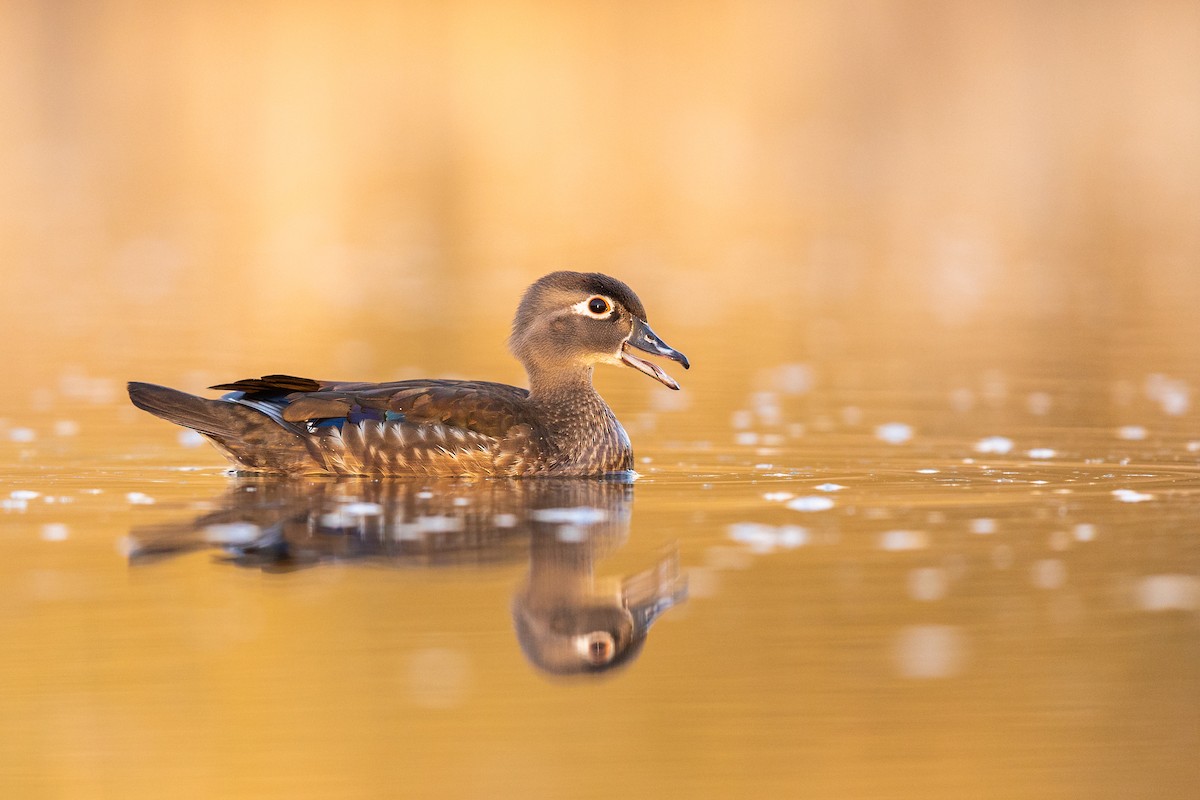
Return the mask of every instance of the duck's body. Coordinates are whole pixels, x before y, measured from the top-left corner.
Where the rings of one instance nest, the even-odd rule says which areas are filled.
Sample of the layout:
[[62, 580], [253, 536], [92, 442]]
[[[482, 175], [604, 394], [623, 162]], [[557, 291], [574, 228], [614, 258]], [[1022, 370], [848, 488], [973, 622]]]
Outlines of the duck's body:
[[133, 404], [165, 419], [196, 430], [211, 440], [240, 470], [252, 473], [475, 476], [597, 475], [633, 469], [632, 449], [627, 434], [591, 383], [594, 363], [624, 363], [675, 388], [679, 387], [658, 368], [627, 353], [630, 347], [666, 356], [687, 366], [687, 359], [661, 342], [646, 325], [643, 306], [625, 284], [603, 275], [562, 272], [550, 274], [529, 287], [518, 311], [510, 344], [530, 375], [530, 390], [498, 383], [426, 379], [377, 384], [322, 381], [278, 375], [215, 386], [231, 391], [216, 401], [151, 384], [129, 383]]

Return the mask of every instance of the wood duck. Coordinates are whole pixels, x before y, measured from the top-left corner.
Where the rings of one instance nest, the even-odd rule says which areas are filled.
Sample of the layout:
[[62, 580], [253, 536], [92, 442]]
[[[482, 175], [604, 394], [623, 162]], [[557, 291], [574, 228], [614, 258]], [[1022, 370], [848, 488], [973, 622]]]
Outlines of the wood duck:
[[626, 432], [591, 383], [593, 366], [602, 363], [629, 366], [676, 390], [680, 386], [658, 366], [633, 354], [637, 351], [662, 356], [689, 368], [687, 357], [665, 344], [649, 327], [642, 302], [625, 283], [603, 274], [560, 271], [541, 277], [526, 290], [517, 310], [508, 345], [528, 373], [529, 390], [492, 382], [425, 379], [374, 384], [316, 380], [277, 374], [213, 386], [230, 392], [215, 400], [148, 383], [129, 382], [129, 395], [136, 407], [205, 435], [242, 473], [469, 476], [595, 476], [633, 469], [632, 449]]

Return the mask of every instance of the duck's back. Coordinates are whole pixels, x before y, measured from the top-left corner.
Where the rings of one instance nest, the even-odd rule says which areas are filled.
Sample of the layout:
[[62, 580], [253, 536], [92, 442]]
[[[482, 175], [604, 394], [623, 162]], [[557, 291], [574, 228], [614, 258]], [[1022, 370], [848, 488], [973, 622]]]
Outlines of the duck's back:
[[240, 470], [297, 474], [328, 474], [520, 476], [561, 472], [564, 458], [540, 425], [526, 389], [490, 382], [435, 380], [414, 380], [377, 384], [319, 381], [280, 374], [215, 386], [230, 392], [216, 401], [149, 384], [130, 383], [130, 396], [140, 408], [205, 434]]

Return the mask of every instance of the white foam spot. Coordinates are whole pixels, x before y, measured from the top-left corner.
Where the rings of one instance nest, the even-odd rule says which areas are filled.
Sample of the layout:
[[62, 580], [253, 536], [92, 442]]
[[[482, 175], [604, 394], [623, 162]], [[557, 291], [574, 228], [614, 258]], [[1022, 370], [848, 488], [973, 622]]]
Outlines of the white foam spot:
[[847, 488], [845, 486], [833, 483], [825, 483], [812, 487], [818, 491], [827, 492], [836, 492]]
[[779, 546], [788, 549], [793, 549], [808, 544], [810, 540], [810, 535], [807, 529], [799, 526], [789, 525], [784, 525], [777, 529], [777, 535], [776, 539]]
[[147, 505], [155, 503], [155, 499], [141, 492], [135, 492], [126, 493], [126, 499], [129, 503], [137, 505]]
[[746, 545], [752, 552], [761, 553], [767, 553], [775, 548], [775, 539], [774, 526], [762, 523], [748, 522], [740, 522], [729, 525], [727, 529], [728, 538]]
[[80, 425], [77, 421], [71, 420], [57, 420], [53, 426], [53, 431], [56, 436], [65, 437], [69, 437], [77, 435], [80, 430]]
[[536, 509], [531, 512], [532, 519], [542, 522], [585, 526], [599, 523], [608, 519], [608, 513], [604, 509], [582, 506], [580, 507]]
[[833, 508], [835, 504], [832, 498], [817, 496], [802, 496], [792, 499], [786, 503], [786, 507], [792, 510], [804, 512], [814, 512], [827, 510]]
[[877, 426], [875, 430], [875, 437], [880, 440], [890, 444], [902, 444], [912, 440], [914, 433], [914, 429], [908, 424], [897, 422], [892, 422]]
[[29, 490], [14, 490], [10, 492], [10, 497], [15, 500], [26, 501], [35, 499], [40, 496], [40, 492]]
[[1148, 435], [1148, 431], [1144, 426], [1138, 425], [1127, 425], [1120, 427], [1117, 431], [1117, 437], [1123, 440], [1134, 441], [1140, 441], [1146, 439]]
[[69, 530], [67, 525], [62, 523], [48, 523], [41, 526], [41, 538], [46, 541], [63, 541], [68, 538]]
[[941, 470], [933, 468], [923, 468], [916, 471], [919, 474], [939, 474]]
[[743, 431], [736, 434], [734, 438], [736, 444], [744, 446], [755, 446], [758, 442], [758, 434], [750, 431]]
[[348, 515], [363, 516], [377, 516], [383, 514], [383, 508], [380, 504], [368, 502], [349, 502], [340, 506], [339, 511], [344, 514]]
[[1095, 525], [1088, 523], [1080, 523], [1074, 526], [1073, 531], [1074, 538], [1078, 541], [1083, 542], [1089, 542], [1094, 540], [1096, 536], [1096, 529]]
[[1184, 574], [1159, 574], [1147, 576], [1139, 581], [1135, 588], [1135, 601], [1141, 609], [1154, 612], [1177, 610], [1190, 611], [1200, 608], [1200, 578]]
[[775, 492], [769, 492], [762, 495], [763, 499], [772, 502], [781, 502], [786, 501], [794, 497], [794, 493], [783, 491], [779, 491]]
[[426, 490], [422, 490], [416, 494], [417, 499], [427, 500], [432, 499], [434, 496], [433, 492]]
[[1027, 451], [1027, 455], [1031, 458], [1038, 459], [1049, 459], [1054, 458], [1057, 454], [1056, 450], [1049, 448], [1034, 448]]
[[1013, 448], [1014, 444], [1012, 440], [1006, 437], [1000, 436], [989, 436], [977, 442], [973, 447], [976, 452], [987, 454], [996, 454], [1003, 455], [1009, 453]]
[[728, 537], [747, 546], [750, 551], [759, 554], [769, 553], [778, 548], [787, 549], [794, 549], [808, 544], [810, 538], [808, 530], [799, 526], [786, 525], [778, 527], [763, 523], [751, 522], [740, 522], [729, 525], [727, 529]]
[[494, 526], [498, 528], [511, 528], [516, 526], [518, 521], [517, 516], [514, 514], [508, 513], [496, 514], [493, 521]]
[[797, 395], [809, 392], [813, 387], [815, 380], [813, 368], [809, 364], [799, 363], [780, 365], [776, 373], [776, 384], [783, 393], [791, 395]]
[[1121, 502], [1130, 503], [1136, 503], [1149, 501], [1153, 499], [1153, 495], [1136, 491], [1131, 489], [1118, 489], [1111, 491], [1114, 498]]
[[954, 626], [929, 624], [908, 626], [901, 629], [894, 643], [893, 654], [899, 674], [905, 678], [932, 679], [949, 677], [961, 673], [966, 661], [966, 649], [964, 636], [959, 628]]
[[928, 534], [923, 531], [901, 529], [886, 531], [879, 536], [879, 548], [888, 551], [909, 551], [923, 549], [928, 546]]
[[987, 535], [995, 533], [997, 528], [996, 520], [991, 518], [977, 518], [970, 520], [969, 526], [972, 533], [982, 535]]
[[25, 427], [17, 427], [9, 430], [8, 434], [8, 438], [15, 443], [29, 443], [36, 440], [36, 433], [33, 429]]
[[1060, 559], [1043, 559], [1034, 562], [1031, 566], [1031, 578], [1033, 585], [1039, 588], [1049, 590], [1061, 587], [1066, 582], [1066, 567]]

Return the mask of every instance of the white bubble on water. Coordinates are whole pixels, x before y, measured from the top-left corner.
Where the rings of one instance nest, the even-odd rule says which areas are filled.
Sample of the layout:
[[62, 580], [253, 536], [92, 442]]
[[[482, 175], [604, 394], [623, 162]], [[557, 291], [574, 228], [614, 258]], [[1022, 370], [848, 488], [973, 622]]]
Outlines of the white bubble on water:
[[1043, 559], [1034, 562], [1031, 566], [1031, 580], [1035, 587], [1048, 590], [1059, 588], [1066, 582], [1066, 567], [1060, 559]]
[[63, 437], [69, 437], [77, 435], [80, 430], [80, 424], [73, 420], [57, 420], [53, 426], [53, 431], [56, 436]]
[[1012, 440], [1006, 437], [1000, 436], [989, 436], [977, 442], [973, 447], [976, 452], [987, 454], [996, 454], [1003, 455], [1009, 453], [1013, 448], [1014, 444]]
[[996, 520], [991, 518], [976, 518], [969, 521], [969, 526], [972, 533], [980, 535], [989, 535], [995, 533], [997, 528]]
[[126, 499], [130, 504], [139, 505], [147, 505], [155, 503], [155, 499], [141, 492], [134, 491], [126, 493]]
[[826, 492], [835, 492], [843, 490], [848, 487], [839, 484], [826, 482], [818, 485], [813, 488], [819, 491]]
[[891, 422], [880, 425], [875, 428], [875, 437], [880, 440], [890, 444], [903, 444], [908, 442], [914, 437], [914, 429], [910, 425], [899, 422]]
[[1147, 611], [1157, 612], [1174, 610], [1191, 611], [1200, 608], [1200, 577], [1184, 574], [1158, 574], [1144, 577], [1135, 586], [1135, 601], [1138, 607]]
[[536, 509], [530, 512], [531, 518], [540, 522], [566, 524], [584, 526], [597, 524], [608, 520], [608, 513], [605, 509], [585, 506], [575, 507]]
[[1051, 448], [1034, 448], [1027, 451], [1027, 455], [1031, 458], [1038, 459], [1049, 459], [1053, 458], [1057, 455], [1057, 451]]
[[879, 538], [879, 548], [888, 551], [909, 551], [923, 549], [928, 546], [929, 538], [927, 532], [915, 530], [890, 530], [881, 534]]
[[783, 364], [777, 369], [775, 377], [775, 384], [784, 394], [797, 395], [806, 393], [812, 390], [815, 380], [814, 371], [810, 365], [802, 363]]
[[8, 438], [15, 443], [30, 443], [36, 440], [36, 433], [33, 429], [25, 427], [17, 427], [9, 430], [8, 434]]
[[1144, 426], [1138, 425], [1127, 425], [1120, 427], [1117, 431], [1117, 437], [1123, 440], [1132, 441], [1140, 441], [1146, 439], [1148, 435], [1148, 431]]
[[832, 498], [819, 496], [802, 496], [792, 499], [786, 503], [786, 507], [792, 510], [804, 512], [814, 512], [827, 510], [833, 508], [835, 504]]
[[342, 514], [356, 516], [377, 516], [383, 514], [383, 508], [380, 504], [368, 502], [356, 502], [343, 503], [339, 509]]
[[46, 541], [63, 541], [68, 538], [69, 530], [67, 525], [62, 523], [48, 523], [41, 526], [41, 538]]
[[1131, 489], [1118, 489], [1111, 491], [1114, 498], [1121, 502], [1132, 503], [1136, 503], [1149, 501], [1153, 499], [1153, 495], [1136, 491]]
[[1080, 523], [1074, 526], [1073, 531], [1074, 538], [1078, 541], [1083, 542], [1093, 541], [1096, 536], [1096, 529], [1095, 525], [1088, 523]]
[[904, 677], [918, 679], [933, 679], [949, 677], [960, 673], [966, 664], [966, 641], [961, 629], [955, 626], [930, 624], [906, 626], [898, 632], [893, 647], [893, 657], [899, 674]]

